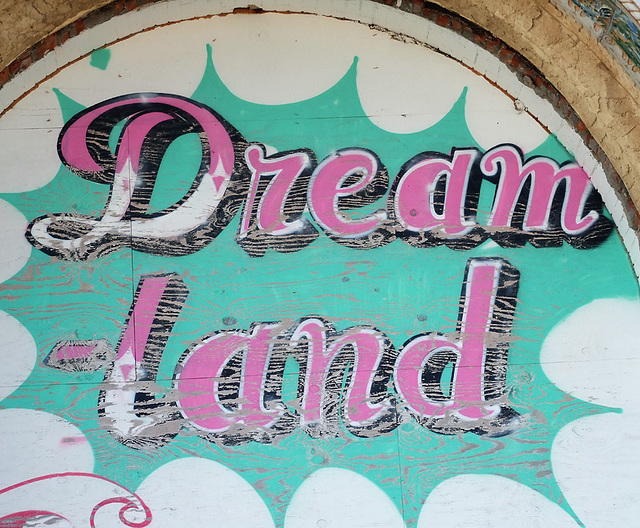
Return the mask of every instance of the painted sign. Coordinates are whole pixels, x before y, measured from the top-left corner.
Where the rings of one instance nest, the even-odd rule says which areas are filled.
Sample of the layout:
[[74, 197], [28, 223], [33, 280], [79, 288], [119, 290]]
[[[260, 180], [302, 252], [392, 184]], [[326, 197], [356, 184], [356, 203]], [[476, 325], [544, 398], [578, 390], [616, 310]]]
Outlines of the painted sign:
[[[213, 515], [226, 525], [283, 526], [427, 526], [438, 518], [438, 500], [461, 501], [460, 490], [514, 489], [555, 526], [578, 526], [582, 519], [560, 474], [566, 457], [557, 439], [573, 424], [612, 412], [612, 404], [566, 389], [571, 363], [557, 370], [555, 358], [567, 357], [567, 341], [584, 342], [579, 326], [595, 318], [579, 314], [608, 299], [611, 315], [637, 312], [638, 287], [612, 221], [588, 175], [555, 138], [488, 82], [456, 63], [416, 44], [400, 43], [377, 29], [311, 16], [260, 15], [185, 22], [136, 36], [95, 53], [45, 82], [11, 111], [24, 116], [48, 99], [64, 121], [59, 130], [34, 139], [55, 148], [60, 161], [25, 192], [3, 193], [5, 215], [20, 229], [7, 258], [21, 263], [3, 283], [0, 299], [7, 342], [1, 356], [7, 365], [0, 418], [5, 451], [0, 482], [0, 526], [23, 526], [56, 522], [72, 526], [208, 525]], [[349, 55], [345, 69], [314, 66], [326, 88], [302, 82], [288, 102], [276, 100], [301, 73], [284, 64], [290, 75], [275, 88], [261, 81], [259, 56], [242, 66], [242, 51], [225, 55], [225, 42], [238, 46], [238, 30], [256, 40], [273, 31], [262, 45], [274, 60], [297, 31], [306, 51], [337, 31], [350, 33], [336, 62]], [[395, 111], [371, 105], [384, 83], [361, 84], [380, 68], [411, 69], [430, 79], [420, 113], [397, 125]], [[134, 73], [130, 62], [147, 56], [138, 50], [173, 45], [185, 34], [191, 59], [146, 66]], [[108, 74], [119, 92], [126, 82], [145, 87], [108, 95], [82, 87]], [[173, 70], [167, 82], [164, 71], [179, 63], [201, 77], [195, 88]], [[233, 92], [234, 81], [256, 90], [247, 97]]]

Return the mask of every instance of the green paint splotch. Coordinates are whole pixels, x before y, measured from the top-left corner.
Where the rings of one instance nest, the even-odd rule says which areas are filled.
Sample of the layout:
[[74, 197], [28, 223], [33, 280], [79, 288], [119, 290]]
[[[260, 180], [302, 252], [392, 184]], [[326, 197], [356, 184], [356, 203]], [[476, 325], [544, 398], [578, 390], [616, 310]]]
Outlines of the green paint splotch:
[[102, 48], [95, 51], [91, 53], [90, 58], [90, 65], [98, 69], [102, 70], [106, 70], [110, 61], [111, 57], [111, 51], [107, 48]]

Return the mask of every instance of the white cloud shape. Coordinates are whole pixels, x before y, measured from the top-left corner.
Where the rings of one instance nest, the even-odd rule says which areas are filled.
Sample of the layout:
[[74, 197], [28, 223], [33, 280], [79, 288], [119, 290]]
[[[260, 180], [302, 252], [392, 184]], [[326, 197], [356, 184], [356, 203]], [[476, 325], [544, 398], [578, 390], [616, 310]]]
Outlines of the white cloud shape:
[[156, 470], [144, 480], [138, 488], [137, 493], [152, 511], [153, 521], [149, 528], [158, 527], [162, 528], [178, 526], [193, 527], [205, 526], [213, 528], [273, 528], [274, 524], [268, 509], [254, 488], [238, 474], [220, 463], [200, 458], [183, 458], [168, 463]]
[[422, 509], [417, 524], [417, 528], [514, 528], [538, 528], [542, 527], [565, 528], [579, 528], [574, 519], [559, 506], [531, 488], [507, 478], [494, 475], [460, 475], [444, 481], [432, 491]]
[[10, 278], [22, 269], [28, 261], [31, 253], [31, 246], [24, 236], [28, 222], [24, 216], [20, 211], [4, 200], [0, 200], [0, 247], [2, 250], [0, 253], [0, 282], [3, 282]]
[[525, 154], [533, 150], [541, 144], [549, 137], [549, 133], [530, 115], [525, 111], [516, 110], [513, 99], [494, 87], [488, 88], [484, 79], [478, 78], [475, 83], [470, 84], [466, 103], [466, 120], [470, 132], [483, 149], [487, 150], [500, 143], [513, 143], [520, 147]]
[[68, 472], [93, 472], [94, 461], [92, 448], [84, 435], [76, 426], [61, 418], [45, 412], [28, 409], [2, 409], [0, 413], [0, 446], [2, 446], [2, 455], [0, 459], [0, 489], [34, 478], [50, 474]]
[[63, 123], [60, 109], [55, 96], [49, 88], [42, 87], [28, 94], [4, 115], [0, 121], [0, 192], [5, 193], [28, 192], [44, 186], [54, 178], [62, 164], [57, 154], [57, 139]]
[[37, 352], [35, 341], [27, 329], [16, 319], [5, 312], [0, 311], [0, 363], [2, 367], [0, 371], [0, 401], [10, 394], [29, 377], [36, 362]]
[[640, 412], [636, 411], [632, 415], [626, 412], [622, 415], [612, 413], [587, 417], [573, 422], [559, 432], [553, 444], [551, 458], [554, 475], [570, 505], [587, 528], [631, 527], [636, 525], [640, 516], [640, 502], [637, 497], [640, 486]]
[[541, 355], [542, 366], [549, 379], [561, 389], [580, 399], [602, 405], [623, 408], [623, 414], [609, 413], [582, 418], [567, 425], [557, 435], [553, 445], [551, 456], [553, 471], [559, 485], [572, 508], [588, 528], [607, 528], [611, 526], [633, 526], [640, 517], [640, 503], [637, 499], [637, 491], [640, 485], [640, 394], [637, 387], [640, 374], [640, 302], [622, 299], [598, 299], [576, 310], [553, 329], [543, 344]]
[[541, 349], [541, 364], [546, 375], [558, 388], [584, 401], [615, 407], [634, 408], [640, 401], [638, 382], [640, 375], [640, 302], [622, 299], [598, 299], [578, 309], [554, 327], [545, 340]]
[[285, 528], [405, 528], [402, 517], [391, 500], [380, 488], [364, 477], [350, 470], [335, 468], [322, 468], [307, 478], [294, 494], [285, 516]]

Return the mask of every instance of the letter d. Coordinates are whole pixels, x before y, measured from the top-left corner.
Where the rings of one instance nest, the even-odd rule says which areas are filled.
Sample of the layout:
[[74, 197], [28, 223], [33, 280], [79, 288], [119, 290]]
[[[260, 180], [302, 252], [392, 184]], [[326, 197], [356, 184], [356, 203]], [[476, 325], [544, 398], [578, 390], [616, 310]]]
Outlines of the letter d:
[[[480, 434], [503, 435], [513, 428], [517, 413], [498, 401], [505, 393], [506, 367], [509, 348], [509, 340], [514, 314], [520, 273], [505, 260], [497, 258], [475, 258], [468, 261], [460, 301], [460, 309], [456, 333], [447, 335], [432, 333], [415, 336], [405, 343], [399, 354], [395, 369], [396, 389], [410, 412], [419, 423], [437, 432], [449, 434], [470, 430]], [[442, 390], [443, 373], [448, 364], [454, 365], [449, 395]]]

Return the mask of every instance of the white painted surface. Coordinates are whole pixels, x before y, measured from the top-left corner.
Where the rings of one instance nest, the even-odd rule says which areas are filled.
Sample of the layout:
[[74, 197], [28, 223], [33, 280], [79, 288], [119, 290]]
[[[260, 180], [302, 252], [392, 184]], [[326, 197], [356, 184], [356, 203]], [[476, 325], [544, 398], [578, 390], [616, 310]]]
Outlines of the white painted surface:
[[24, 382], [31, 373], [36, 361], [37, 353], [35, 341], [27, 329], [16, 319], [5, 312], [0, 311], [0, 363], [2, 367], [0, 371], [0, 402]]
[[640, 302], [621, 299], [599, 299], [577, 310], [556, 326], [545, 340], [541, 350], [541, 364], [547, 376], [559, 388], [577, 398], [597, 404], [634, 411], [640, 403], [640, 394], [638, 390], [638, 377], [640, 373]]
[[494, 475], [463, 475], [446, 480], [437, 486], [431, 493], [421, 511], [416, 528], [512, 528], [516, 526], [520, 528], [578, 528], [576, 521], [559, 506], [532, 489], [507, 478]]
[[273, 528], [274, 524], [268, 509], [256, 491], [238, 474], [221, 464], [210, 460], [195, 458], [186, 458], [170, 462], [155, 471], [140, 484], [137, 493], [153, 511], [153, 521], [150, 527], [193, 526], [208, 526], [214, 528]]
[[377, 486], [364, 477], [348, 470], [335, 468], [323, 468], [310, 475], [296, 491], [287, 510], [284, 526], [291, 528], [403, 528], [404, 524], [401, 516], [394, 504]]
[[558, 387], [578, 398], [619, 409], [621, 414], [610, 413], [582, 418], [564, 427], [554, 441], [551, 460], [556, 480], [573, 509], [588, 528], [606, 528], [612, 526], [626, 526], [630, 520], [640, 518], [640, 503], [637, 499], [640, 462], [640, 394], [638, 390], [638, 377], [640, 373], [640, 302], [620, 299], [599, 299], [577, 310], [555, 327], [543, 344], [541, 359], [545, 372]]
[[[92, 472], [94, 463], [93, 452], [87, 439], [77, 427], [62, 418], [45, 412], [27, 409], [0, 409], [0, 444], [2, 448], [2, 455], [0, 459], [0, 489], [34, 478], [57, 473], [70, 472]], [[34, 495], [30, 504], [36, 503], [42, 508], [39, 495]], [[1, 501], [8, 500], [4, 494], [0, 494]]]
[[630, 526], [640, 517], [640, 502], [637, 497], [640, 484], [639, 468], [640, 464], [640, 412], [634, 410], [618, 414], [604, 414], [583, 418], [568, 425], [560, 431], [554, 442], [551, 457], [555, 477], [569, 504], [587, 528], [604, 528]]
[[28, 223], [25, 217], [15, 207], [3, 200], [0, 200], [0, 248], [3, 248], [0, 252], [0, 283], [10, 278], [20, 270], [27, 262], [31, 254], [31, 246], [25, 238], [24, 234]]

